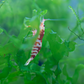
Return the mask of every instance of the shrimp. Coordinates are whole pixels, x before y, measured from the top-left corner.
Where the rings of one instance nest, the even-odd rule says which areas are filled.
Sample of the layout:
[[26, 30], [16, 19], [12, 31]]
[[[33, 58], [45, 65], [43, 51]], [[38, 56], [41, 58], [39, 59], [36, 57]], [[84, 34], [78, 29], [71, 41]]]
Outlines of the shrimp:
[[[25, 64], [27, 66], [35, 57], [39, 52], [42, 46], [42, 40], [45, 33], [45, 27], [44, 23], [46, 19], [43, 19], [40, 25], [40, 32], [36, 41], [31, 52], [31, 56], [27, 61]], [[33, 32], [33, 37], [37, 32], [37, 30], [33, 30], [35, 31], [31, 31]]]

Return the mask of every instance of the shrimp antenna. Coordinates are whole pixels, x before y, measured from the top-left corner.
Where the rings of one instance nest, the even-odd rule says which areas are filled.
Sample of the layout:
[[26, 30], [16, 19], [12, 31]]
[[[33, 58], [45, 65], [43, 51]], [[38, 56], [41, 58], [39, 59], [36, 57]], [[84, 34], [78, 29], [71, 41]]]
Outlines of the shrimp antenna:
[[54, 21], [66, 21], [68, 19], [45, 19], [45, 21], [49, 20]]

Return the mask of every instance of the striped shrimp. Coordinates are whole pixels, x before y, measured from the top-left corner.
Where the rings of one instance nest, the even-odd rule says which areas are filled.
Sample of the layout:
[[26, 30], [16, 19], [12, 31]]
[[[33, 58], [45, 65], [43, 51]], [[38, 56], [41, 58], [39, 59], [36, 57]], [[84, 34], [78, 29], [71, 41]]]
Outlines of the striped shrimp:
[[[40, 33], [35, 43], [31, 52], [31, 57], [27, 60], [28, 61], [24, 64], [27, 65], [33, 60], [40, 50], [42, 46], [42, 40], [45, 33], [45, 27], [44, 23], [46, 20], [59, 21], [66, 21], [66, 19], [43, 19], [40, 25]], [[33, 30], [35, 31], [31, 31], [33, 32], [33, 37], [37, 32], [37, 30]]]
[[[27, 65], [33, 60], [40, 50], [42, 46], [42, 39], [44, 35], [45, 31], [45, 27], [44, 23], [46, 19], [43, 19], [40, 25], [40, 33], [35, 43], [31, 52], [31, 57], [27, 60], [28, 61], [24, 64]], [[37, 32], [37, 30], [33, 30], [35, 31], [31, 31], [33, 32], [33, 37]]]

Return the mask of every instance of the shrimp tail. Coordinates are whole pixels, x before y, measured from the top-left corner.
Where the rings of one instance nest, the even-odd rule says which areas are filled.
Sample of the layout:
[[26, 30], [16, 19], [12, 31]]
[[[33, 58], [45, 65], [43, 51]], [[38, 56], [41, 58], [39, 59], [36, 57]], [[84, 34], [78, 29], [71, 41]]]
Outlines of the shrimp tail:
[[31, 57], [26, 61], [25, 66], [29, 65], [29, 64], [33, 59], [33, 57]]

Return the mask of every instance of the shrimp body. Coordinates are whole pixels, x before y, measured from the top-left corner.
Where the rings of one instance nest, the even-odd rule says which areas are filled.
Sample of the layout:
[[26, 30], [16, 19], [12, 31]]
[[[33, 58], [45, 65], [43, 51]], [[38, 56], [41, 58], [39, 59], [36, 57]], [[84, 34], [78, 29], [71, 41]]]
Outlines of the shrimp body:
[[[45, 19], [43, 19], [40, 25], [40, 33], [35, 43], [31, 52], [31, 56], [27, 61], [25, 64], [26, 65], [28, 65], [30, 62], [31, 61], [33, 60], [40, 50], [42, 46], [42, 40], [45, 33], [45, 24], [44, 26]], [[37, 30], [33, 30], [35, 31], [31, 31], [33, 32], [33, 36], [36, 34]]]

